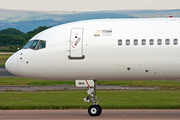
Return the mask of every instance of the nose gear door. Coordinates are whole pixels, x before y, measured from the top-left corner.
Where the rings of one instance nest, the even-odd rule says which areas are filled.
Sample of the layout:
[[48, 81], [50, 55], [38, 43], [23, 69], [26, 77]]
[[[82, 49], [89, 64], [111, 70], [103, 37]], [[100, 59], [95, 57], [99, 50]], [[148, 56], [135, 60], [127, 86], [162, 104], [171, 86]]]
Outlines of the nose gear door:
[[69, 52], [70, 50], [68, 58], [71, 59], [84, 59], [85, 57], [83, 54], [83, 33], [84, 29], [82, 28], [75, 28], [71, 29], [70, 41]]

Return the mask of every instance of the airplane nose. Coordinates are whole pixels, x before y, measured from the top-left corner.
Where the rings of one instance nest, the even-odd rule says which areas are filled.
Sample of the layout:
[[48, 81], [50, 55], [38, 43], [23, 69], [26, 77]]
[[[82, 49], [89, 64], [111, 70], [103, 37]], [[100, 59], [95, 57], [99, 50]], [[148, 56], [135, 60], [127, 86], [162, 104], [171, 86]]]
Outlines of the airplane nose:
[[5, 67], [7, 71], [15, 75], [19, 76], [18, 65], [17, 59], [18, 59], [17, 53], [15, 53], [9, 58], [8, 59], [5, 64]]

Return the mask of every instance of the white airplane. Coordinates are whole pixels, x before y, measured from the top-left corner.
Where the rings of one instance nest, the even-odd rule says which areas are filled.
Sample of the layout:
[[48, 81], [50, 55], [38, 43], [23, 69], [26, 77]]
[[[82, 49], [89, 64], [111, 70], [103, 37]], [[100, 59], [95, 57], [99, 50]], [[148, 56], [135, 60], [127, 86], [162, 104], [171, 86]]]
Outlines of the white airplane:
[[6, 62], [5, 67], [11, 73], [18, 76], [31, 78], [57, 80], [76, 80], [76, 87], [87, 87], [87, 93], [90, 95], [83, 100], [86, 102], [92, 103], [88, 110], [89, 115], [93, 116], [97, 116], [101, 114], [102, 110], [98, 104], [99, 102], [96, 98], [96, 81], [101, 80], [162, 80], [160, 79], [169, 80], [176, 80], [180, 79], [180, 25], [180, 18], [146, 18], [141, 19], [135, 18], [137, 19], [109, 19], [89, 20], [70, 23], [57, 26], [46, 30], [38, 34], [31, 39], [29, 41], [22, 49], [12, 55]]

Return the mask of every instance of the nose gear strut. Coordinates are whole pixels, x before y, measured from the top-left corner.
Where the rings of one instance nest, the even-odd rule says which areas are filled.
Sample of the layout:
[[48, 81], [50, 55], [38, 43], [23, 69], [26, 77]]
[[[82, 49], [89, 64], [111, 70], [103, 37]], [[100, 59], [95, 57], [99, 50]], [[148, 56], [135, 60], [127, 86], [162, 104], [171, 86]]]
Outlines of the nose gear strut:
[[88, 108], [88, 112], [90, 116], [99, 116], [102, 112], [102, 108], [98, 105], [100, 101], [98, 100], [97, 99], [96, 91], [97, 81], [93, 80], [76, 80], [76, 87], [87, 87], [87, 92], [88, 96], [82, 100], [84, 100], [84, 102], [92, 103], [92, 105]]

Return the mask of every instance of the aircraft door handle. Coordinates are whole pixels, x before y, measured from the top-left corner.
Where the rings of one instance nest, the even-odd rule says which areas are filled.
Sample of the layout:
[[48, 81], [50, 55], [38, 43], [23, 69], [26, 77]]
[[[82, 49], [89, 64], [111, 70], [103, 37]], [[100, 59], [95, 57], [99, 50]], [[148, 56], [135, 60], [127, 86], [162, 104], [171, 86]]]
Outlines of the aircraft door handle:
[[79, 44], [80, 38], [78, 38], [75, 42], [75, 44], [73, 45], [77, 46], [78, 42]]

